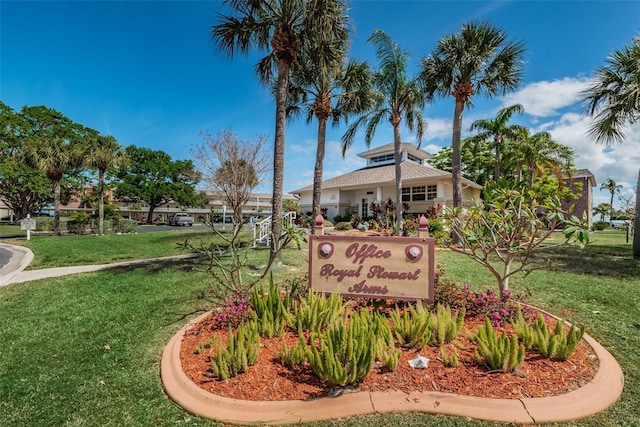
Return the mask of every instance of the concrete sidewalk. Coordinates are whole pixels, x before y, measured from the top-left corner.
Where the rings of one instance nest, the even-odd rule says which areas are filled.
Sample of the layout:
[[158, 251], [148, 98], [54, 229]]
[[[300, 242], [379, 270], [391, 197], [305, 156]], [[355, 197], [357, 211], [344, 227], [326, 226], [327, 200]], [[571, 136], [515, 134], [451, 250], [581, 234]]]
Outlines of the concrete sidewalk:
[[156, 258], [150, 259], [126, 261], [107, 264], [62, 267], [23, 271], [33, 259], [33, 253], [28, 248], [2, 243], [0, 248], [5, 249], [2, 253], [10, 252], [8, 263], [0, 263], [0, 286], [16, 283], [21, 283], [29, 281], [63, 276], [80, 273], [97, 271], [112, 268], [150, 264], [168, 260], [174, 260], [194, 258], [200, 256], [200, 254], [189, 254]]

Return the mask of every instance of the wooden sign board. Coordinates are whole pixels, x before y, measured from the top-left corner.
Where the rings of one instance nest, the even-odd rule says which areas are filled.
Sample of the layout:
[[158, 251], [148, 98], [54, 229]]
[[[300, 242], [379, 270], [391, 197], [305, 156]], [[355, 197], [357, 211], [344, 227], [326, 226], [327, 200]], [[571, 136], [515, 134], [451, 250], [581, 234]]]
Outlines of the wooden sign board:
[[364, 237], [311, 235], [309, 242], [309, 282], [311, 291], [328, 294], [338, 291], [343, 296], [363, 298], [390, 299], [411, 301], [420, 300], [433, 301], [434, 293], [434, 259], [435, 243], [433, 238], [386, 237], [368, 236]]

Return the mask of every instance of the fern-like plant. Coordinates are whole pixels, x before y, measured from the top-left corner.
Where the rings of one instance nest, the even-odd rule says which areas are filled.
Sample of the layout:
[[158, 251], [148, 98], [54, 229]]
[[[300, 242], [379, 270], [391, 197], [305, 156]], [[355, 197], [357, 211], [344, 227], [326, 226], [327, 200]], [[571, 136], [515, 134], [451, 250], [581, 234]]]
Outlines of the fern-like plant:
[[489, 318], [485, 318], [485, 325], [479, 327], [477, 334], [470, 336], [471, 340], [477, 343], [478, 347], [475, 352], [475, 356], [478, 364], [487, 366], [491, 371], [512, 372], [524, 362], [525, 350], [525, 346], [518, 341], [518, 337], [514, 335], [509, 338], [504, 332], [498, 337], [490, 322]]
[[268, 290], [266, 293], [261, 283], [253, 288], [250, 294], [251, 302], [254, 310], [251, 314], [252, 319], [257, 323], [259, 332], [261, 336], [269, 338], [282, 336], [289, 325], [293, 324], [293, 317], [291, 312], [292, 302], [292, 298], [291, 293], [287, 293], [283, 299], [282, 294], [282, 288], [274, 283], [271, 276]]
[[376, 359], [381, 362], [391, 371], [395, 371], [398, 367], [402, 351], [395, 347], [395, 343], [389, 322], [386, 316], [383, 315], [378, 312], [373, 313], [373, 322], [374, 334], [376, 337]]
[[223, 345], [220, 339], [217, 340], [215, 345], [216, 351], [215, 355], [211, 358], [211, 367], [213, 375], [221, 380], [225, 380], [247, 371], [248, 367], [255, 364], [258, 356], [260, 341], [257, 324], [254, 322], [240, 324], [234, 335], [232, 328], [229, 328], [227, 344]]
[[314, 372], [321, 378], [333, 385], [343, 386], [352, 385], [366, 376], [372, 369], [375, 361], [376, 351], [376, 338], [372, 324], [371, 314], [365, 311], [352, 313], [348, 323], [343, 319], [329, 327], [326, 331], [310, 333], [310, 342], [306, 349], [306, 356]]
[[439, 304], [436, 307], [436, 313], [431, 316], [430, 324], [431, 332], [431, 338], [429, 343], [433, 345], [442, 345], [446, 343], [451, 343], [458, 335], [464, 325], [464, 318], [467, 310], [463, 307], [454, 315], [450, 307]]
[[304, 330], [312, 332], [318, 332], [325, 329], [339, 318], [341, 314], [346, 312], [346, 303], [344, 303], [340, 294], [334, 293], [327, 297], [324, 295], [311, 292], [305, 298], [301, 298], [294, 306], [294, 314], [298, 329], [302, 328]]
[[390, 312], [390, 317], [392, 321], [395, 343], [402, 347], [421, 349], [431, 341], [432, 337], [431, 320], [433, 315], [420, 304], [410, 305], [401, 313], [398, 308]]
[[306, 359], [306, 347], [303, 336], [300, 332], [298, 343], [289, 349], [285, 343], [277, 355], [278, 360], [285, 366], [290, 368], [294, 367], [299, 366], [305, 363]]
[[543, 356], [547, 358], [559, 360], [565, 360], [571, 357], [584, 334], [585, 330], [584, 326], [577, 327], [572, 324], [568, 332], [565, 335], [565, 323], [563, 320], [557, 322], [555, 327], [552, 332], [547, 325], [541, 313], [531, 327], [533, 335], [533, 348]]
[[459, 359], [458, 354], [454, 351], [449, 355], [444, 346], [440, 346], [440, 354], [442, 362], [445, 367], [458, 367], [459, 365]]

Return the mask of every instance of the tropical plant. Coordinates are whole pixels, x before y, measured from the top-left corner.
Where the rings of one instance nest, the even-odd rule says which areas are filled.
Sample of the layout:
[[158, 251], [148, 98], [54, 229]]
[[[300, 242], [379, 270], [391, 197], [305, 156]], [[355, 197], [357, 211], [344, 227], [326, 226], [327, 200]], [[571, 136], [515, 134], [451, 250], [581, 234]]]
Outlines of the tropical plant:
[[269, 338], [282, 336], [289, 325], [293, 325], [293, 316], [291, 312], [293, 304], [292, 298], [292, 294], [295, 290], [288, 292], [283, 296], [282, 288], [274, 283], [272, 276], [266, 293], [261, 283], [254, 287], [250, 293], [250, 299], [253, 307], [252, 318], [257, 325], [259, 334], [264, 337]]
[[[589, 114], [594, 118], [594, 122], [589, 131], [589, 135], [595, 138], [599, 142], [609, 145], [615, 142], [622, 142], [625, 138], [625, 127], [637, 122], [640, 118], [640, 62], [640, 37], [636, 37], [632, 41], [631, 45], [615, 51], [607, 58], [605, 65], [596, 69], [593, 84], [583, 92], [583, 101]], [[639, 171], [636, 189], [636, 215], [634, 225], [635, 230], [640, 229], [640, 202], [640, 169]], [[635, 232], [633, 239], [633, 258], [640, 258], [640, 233]]]
[[424, 308], [422, 304], [417, 304], [406, 307], [402, 312], [397, 308], [389, 313], [393, 326], [394, 337], [396, 345], [420, 350], [430, 342], [432, 338], [432, 322], [433, 314]]
[[278, 257], [282, 222], [282, 206], [286, 113], [291, 65], [296, 62], [301, 48], [308, 38], [326, 38], [332, 40], [341, 40], [349, 30], [344, 26], [344, 0], [314, 0], [310, 1], [298, 0], [225, 0], [224, 4], [232, 11], [230, 15], [219, 15], [220, 22], [212, 27], [211, 37], [220, 49], [231, 56], [237, 51], [246, 54], [253, 48], [269, 53], [257, 63], [256, 70], [262, 83], [272, 86], [275, 72], [275, 103], [276, 108], [273, 165], [273, 180], [271, 250], [272, 257]]
[[[585, 222], [568, 215], [561, 207], [560, 199], [556, 196], [547, 197], [541, 200], [531, 191], [515, 188], [489, 187], [484, 188], [485, 199], [484, 204], [477, 201], [466, 212], [461, 221], [458, 208], [446, 209], [442, 217], [449, 227], [457, 226], [459, 233], [459, 243], [454, 245], [452, 241], [446, 242], [453, 251], [465, 254], [487, 268], [496, 278], [500, 294], [509, 289], [509, 278], [515, 274], [520, 273], [527, 274], [533, 270], [546, 267], [532, 264], [532, 257], [534, 253], [569, 243], [575, 243], [582, 246], [589, 242], [588, 228]], [[565, 239], [557, 243], [541, 245], [562, 225]]]
[[483, 93], [489, 97], [514, 90], [520, 83], [522, 79], [524, 46], [523, 42], [508, 42], [503, 32], [487, 22], [478, 23], [472, 22], [463, 25], [457, 34], [449, 35], [442, 38], [431, 55], [423, 59], [421, 76], [426, 92], [430, 96], [437, 94], [443, 97], [452, 96], [456, 99], [453, 120], [452, 145], [453, 205], [456, 209], [462, 205], [462, 190], [461, 157], [460, 153], [462, 121], [464, 109], [472, 106], [472, 97]]
[[463, 306], [456, 314], [453, 314], [450, 307], [439, 304], [437, 304], [435, 313], [431, 317], [430, 323], [431, 333], [430, 344], [438, 344], [440, 345], [452, 342], [458, 335], [464, 325], [464, 321], [466, 310]]
[[487, 366], [490, 370], [503, 372], [505, 373], [512, 372], [524, 362], [525, 350], [524, 344], [519, 343], [517, 335], [513, 335], [509, 338], [504, 331], [498, 336], [489, 319], [485, 317], [485, 324], [479, 327], [476, 334], [471, 334], [470, 339], [477, 343], [478, 347], [475, 351], [475, 356], [478, 364]]
[[610, 205], [605, 203], [601, 203], [592, 209], [594, 214], [599, 214], [601, 217], [601, 222], [605, 222], [606, 218], [606, 216], [611, 214], [612, 210]]
[[42, 106], [23, 108], [23, 113], [30, 126], [32, 132], [23, 148], [23, 154], [28, 164], [42, 171], [52, 184], [54, 197], [54, 214], [53, 231], [54, 235], [60, 235], [60, 209], [62, 204], [61, 197], [61, 183], [64, 178], [80, 171], [87, 162], [87, 147], [84, 140], [89, 130], [73, 122], [56, 110]]
[[377, 128], [381, 121], [386, 119], [393, 126], [395, 169], [395, 191], [396, 195], [395, 212], [395, 228], [398, 235], [402, 234], [403, 205], [402, 198], [401, 148], [402, 144], [400, 126], [403, 120], [408, 129], [416, 132], [416, 138], [419, 143], [422, 138], [425, 126], [422, 111], [427, 99], [422, 91], [420, 81], [416, 78], [408, 78], [407, 73], [407, 68], [409, 57], [383, 30], [375, 29], [367, 41], [376, 47], [376, 55], [380, 63], [380, 68], [373, 74], [372, 83], [373, 87], [371, 95], [372, 99], [372, 105], [348, 127], [342, 138], [343, 156], [352, 144], [357, 130], [361, 127], [365, 127], [365, 144], [369, 146]]
[[[607, 178], [605, 182], [601, 184], [600, 189], [605, 189], [610, 192], [611, 197], [610, 200], [609, 206], [611, 211], [613, 211], [613, 200], [615, 193], [619, 191], [623, 186], [616, 183], [616, 181], [611, 178]], [[610, 220], [612, 220], [611, 215], [610, 216]]]
[[515, 113], [524, 114], [524, 107], [520, 104], [514, 104], [514, 105], [500, 109], [495, 119], [481, 119], [473, 122], [470, 129], [472, 131], [481, 131], [471, 139], [476, 143], [492, 139], [495, 152], [495, 165], [493, 179], [497, 182], [499, 181], [502, 164], [502, 159], [505, 139], [515, 140], [524, 128], [520, 125], [508, 125], [509, 121]]
[[[288, 111], [290, 116], [296, 116], [304, 112], [308, 125], [315, 117], [318, 121], [316, 156], [312, 197], [312, 217], [315, 218], [320, 212], [321, 187], [326, 143], [326, 127], [331, 118], [333, 125], [338, 125], [342, 119], [346, 120], [350, 115], [362, 112], [370, 99], [370, 91], [371, 73], [366, 63], [346, 62], [346, 55], [348, 39], [348, 31], [334, 34], [342, 38], [336, 39], [316, 34], [307, 39], [301, 50], [297, 61], [292, 66], [292, 74], [290, 84], [290, 105]], [[346, 13], [346, 5], [341, 4], [343, 21], [339, 25], [348, 28], [348, 17]], [[312, 221], [312, 234], [315, 233], [315, 222]]]
[[559, 179], [569, 174], [573, 168], [573, 150], [570, 148], [554, 141], [550, 133], [543, 131], [530, 135], [528, 129], [523, 128], [514, 148], [516, 152], [515, 155], [520, 174], [524, 166], [527, 171], [527, 179], [528, 187], [532, 189], [534, 185], [534, 178], [543, 176], [549, 171]]
[[215, 343], [215, 354], [211, 359], [210, 365], [214, 376], [221, 380], [226, 380], [239, 374], [247, 371], [248, 367], [254, 365], [258, 357], [260, 344], [260, 338], [257, 325], [253, 322], [248, 322], [240, 325], [234, 333], [232, 327], [229, 328], [228, 334], [227, 345], [223, 344], [221, 339], [217, 339]]
[[121, 167], [126, 166], [128, 162], [128, 158], [122, 148], [113, 136], [104, 136], [95, 134], [91, 136], [88, 141], [90, 147], [88, 153], [88, 166], [98, 170], [98, 231], [99, 235], [104, 235], [104, 221], [105, 217], [104, 204], [104, 194], [105, 174], [107, 170], [113, 167]]
[[306, 356], [313, 370], [318, 376], [331, 384], [340, 386], [351, 385], [362, 379], [370, 372], [374, 365], [376, 356], [377, 340], [375, 332], [373, 316], [368, 310], [360, 310], [352, 313], [347, 323], [345, 319], [332, 325], [324, 332], [311, 333], [309, 343], [306, 349]]
[[340, 293], [333, 293], [328, 297], [322, 294], [318, 294], [310, 291], [307, 296], [300, 299], [294, 306], [294, 315], [296, 324], [298, 329], [306, 330], [312, 332], [318, 332], [325, 329], [338, 320], [341, 314], [346, 312], [346, 303], [343, 303]]

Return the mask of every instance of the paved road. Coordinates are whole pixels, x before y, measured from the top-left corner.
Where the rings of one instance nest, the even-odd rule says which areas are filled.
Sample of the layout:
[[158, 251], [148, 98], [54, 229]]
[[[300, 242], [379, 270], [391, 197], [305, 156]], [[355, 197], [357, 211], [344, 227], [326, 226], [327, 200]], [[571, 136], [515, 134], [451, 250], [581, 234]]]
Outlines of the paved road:
[[4, 248], [0, 248], [0, 269], [4, 266], [8, 264], [12, 256], [12, 252]]

